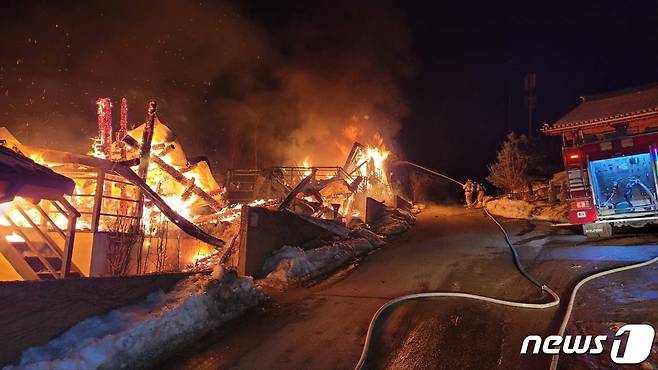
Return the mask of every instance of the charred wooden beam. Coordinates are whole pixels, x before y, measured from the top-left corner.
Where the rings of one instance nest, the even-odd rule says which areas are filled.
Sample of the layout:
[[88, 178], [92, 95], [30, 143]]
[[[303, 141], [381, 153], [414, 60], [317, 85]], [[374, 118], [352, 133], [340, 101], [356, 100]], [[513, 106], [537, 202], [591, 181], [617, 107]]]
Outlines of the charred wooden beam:
[[284, 200], [279, 206], [279, 210], [286, 209], [292, 202], [299, 193], [304, 190], [314, 177], [317, 171], [317, 168], [314, 168], [309, 175], [299, 182], [295, 188], [290, 192]]
[[128, 133], [128, 109], [127, 100], [125, 97], [121, 99], [120, 112], [120, 123], [119, 130], [117, 133], [116, 141], [120, 152], [120, 157], [123, 161], [127, 158], [127, 154], [126, 150], [125, 145], [122, 141], [124, 136]]
[[176, 212], [151, 188], [136, 174], [128, 167], [121, 166], [116, 168], [115, 171], [141, 189], [144, 193], [158, 208], [164, 214], [182, 230], [189, 235], [219, 248], [223, 248], [225, 244], [224, 241], [206, 233], [193, 223], [180, 215]]
[[196, 195], [210, 206], [213, 210], [217, 211], [221, 210], [222, 206], [221, 204], [202, 189], [194, 183], [194, 180], [190, 180], [172, 166], [168, 164], [158, 156], [151, 156], [151, 160], [161, 169], [168, 174], [174, 179], [178, 182], [188, 187], [191, 192]]
[[151, 144], [153, 136], [157, 107], [157, 103], [154, 101], [150, 101], [148, 107], [147, 116], [148, 118], [144, 128], [142, 140], [140, 148], [140, 164], [138, 170], [138, 176], [143, 179], [146, 179], [151, 151]]
[[[213, 210], [218, 211], [222, 209], [222, 205], [215, 199], [194, 183], [194, 181], [187, 178], [182, 173], [172, 166], [166, 163], [166, 162], [156, 155], [151, 155], [151, 160], [162, 170], [169, 175], [176, 181], [189, 188], [190, 191], [208, 204]], [[129, 135], [125, 135], [124, 140], [127, 144], [140, 150], [140, 144], [133, 138]]]
[[344, 166], [342, 167], [345, 172], [349, 172], [349, 166], [353, 163], [356, 158], [356, 155], [358, 151], [363, 149], [366, 147], [365, 146], [357, 142], [355, 142], [352, 147], [351, 150], [346, 159]]
[[357, 166], [356, 166], [354, 170], [348, 174], [350, 178], [353, 174], [357, 173], [360, 169], [362, 167], [369, 162], [368, 161], [367, 159], [360, 164]]
[[181, 195], [181, 199], [184, 201], [188, 200], [191, 196], [193, 194], [193, 190], [192, 188], [194, 184], [192, 183], [185, 189]]
[[[139, 178], [145, 182], [147, 178], [148, 172], [150, 154], [156, 116], [157, 106], [156, 101], [150, 101], [147, 110], [147, 122], [145, 123], [142, 138], [142, 144], [139, 157], [140, 161], [137, 174]], [[144, 190], [139, 187], [137, 189], [137, 202], [134, 213], [135, 220], [138, 220], [137, 223], [142, 219], [144, 206]], [[142, 257], [142, 249], [140, 245], [137, 260], [137, 273], [139, 274], [141, 269], [140, 264]], [[134, 224], [133, 227], [138, 227], [138, 224]]]
[[187, 165], [183, 167], [179, 170], [181, 173], [185, 173], [195, 169], [197, 167], [198, 163], [190, 164], [189, 162]]
[[162, 157], [170, 153], [171, 152], [175, 149], [175, 145], [173, 144], [167, 144], [169, 145], [165, 145], [162, 149], [157, 155], [160, 157]]
[[163, 150], [166, 146], [168, 144], [164, 143], [159, 143], [151, 146], [151, 151], [159, 151]]

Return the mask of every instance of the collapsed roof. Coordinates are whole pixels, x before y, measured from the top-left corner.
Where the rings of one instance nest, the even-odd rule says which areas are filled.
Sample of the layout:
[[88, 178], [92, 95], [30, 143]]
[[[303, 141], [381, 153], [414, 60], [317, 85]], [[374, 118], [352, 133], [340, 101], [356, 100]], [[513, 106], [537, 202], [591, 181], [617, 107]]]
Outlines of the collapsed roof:
[[19, 196], [32, 199], [59, 199], [65, 195], [72, 195], [75, 185], [73, 180], [58, 174], [46, 167], [38, 164], [13, 150], [0, 145], [0, 203], [13, 200], [15, 196]]

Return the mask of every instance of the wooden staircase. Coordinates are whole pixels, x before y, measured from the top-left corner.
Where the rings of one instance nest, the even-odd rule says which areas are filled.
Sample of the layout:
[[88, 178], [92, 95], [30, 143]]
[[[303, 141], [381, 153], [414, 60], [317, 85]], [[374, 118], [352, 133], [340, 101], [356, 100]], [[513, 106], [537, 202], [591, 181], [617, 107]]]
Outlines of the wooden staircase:
[[[45, 242], [37, 246], [39, 254], [35, 254], [28, 246], [25, 242], [12, 242], [11, 245], [20, 253], [24, 260], [30, 268], [37, 275], [40, 280], [53, 280], [59, 277], [62, 267], [62, 257], [52, 252]], [[82, 277], [82, 275], [78, 269], [73, 264], [68, 277]]]
[[[0, 212], [0, 222], [4, 221], [4, 229], [20, 237], [9, 240], [0, 234], [0, 252], [9, 262], [24, 280], [48, 280], [72, 277], [82, 277], [81, 271], [72, 263], [72, 252], [75, 230], [75, 223], [79, 214], [66, 200], [62, 199], [60, 204], [54, 203], [57, 201], [44, 201], [35, 204], [21, 199], [13, 201]], [[63, 231], [53, 220], [49, 215], [53, 213], [61, 213], [68, 219], [67, 232]], [[41, 206], [42, 202], [51, 202], [50, 212], [46, 212]], [[32, 215], [40, 215], [36, 221]]]

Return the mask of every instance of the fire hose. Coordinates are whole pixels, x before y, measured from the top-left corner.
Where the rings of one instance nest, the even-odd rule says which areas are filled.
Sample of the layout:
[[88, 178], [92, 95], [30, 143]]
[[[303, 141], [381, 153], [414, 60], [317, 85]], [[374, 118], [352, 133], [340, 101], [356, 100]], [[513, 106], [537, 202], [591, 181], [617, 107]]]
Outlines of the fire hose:
[[[611, 269], [594, 274], [587, 277], [580, 281], [574, 288], [571, 294], [567, 307], [565, 315], [559, 329], [558, 335], [563, 337], [570, 318], [577, 293], [581, 286], [594, 279], [619, 272], [630, 270], [650, 265], [658, 261], [658, 256], [657, 256], [649, 260], [642, 262]], [[557, 354], [552, 356], [550, 367], [550, 370], [554, 370], [557, 369], [559, 354]]]
[[[501, 231], [511, 251], [515, 265], [522, 275], [535, 285], [552, 296], [553, 300], [546, 303], [531, 303], [510, 301], [474, 294], [459, 292], [432, 292], [412, 294], [395, 298], [387, 302], [376, 311], [371, 320], [367, 331], [361, 355], [354, 370], [364, 369], [375, 326], [382, 313], [392, 306], [404, 301], [427, 298], [450, 297], [466, 298], [511, 307], [531, 309], [544, 309], [556, 307], [560, 302], [559, 296], [549, 287], [541, 283], [527, 272], [521, 263], [518, 254], [511, 241], [507, 232], [494, 216], [485, 208], [485, 212]], [[658, 261], [658, 256], [650, 260], [636, 264], [621, 267], [601, 272], [590, 276], [580, 281], [572, 292], [565, 316], [561, 325], [559, 334], [563, 335], [567, 325], [578, 289], [587, 282], [597, 278], [603, 276], [648, 265]], [[462, 183], [450, 177], [417, 164], [406, 161], [398, 161], [399, 164], [406, 164], [443, 178], [463, 186]], [[551, 362], [550, 369], [555, 370], [557, 366], [559, 355], [554, 355]]]

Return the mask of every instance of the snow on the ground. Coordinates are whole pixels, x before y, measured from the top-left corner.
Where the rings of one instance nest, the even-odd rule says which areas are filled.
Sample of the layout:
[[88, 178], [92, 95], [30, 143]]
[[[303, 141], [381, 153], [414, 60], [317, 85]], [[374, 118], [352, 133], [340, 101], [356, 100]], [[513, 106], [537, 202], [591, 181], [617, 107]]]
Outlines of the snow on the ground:
[[276, 251], [265, 262], [263, 266], [263, 272], [267, 276], [262, 282], [267, 285], [285, 285], [315, 278], [336, 269], [357, 257], [365, 254], [375, 248], [366, 238], [357, 238], [338, 241], [332, 244], [304, 251], [300, 247], [285, 246]]
[[506, 197], [499, 197], [488, 201], [485, 205], [486, 209], [492, 214], [508, 218], [536, 220], [550, 221], [558, 223], [567, 222], [567, 208], [565, 204], [552, 205], [542, 202], [532, 203], [522, 200], [513, 200]]
[[212, 276], [198, 274], [181, 281], [168, 294], [161, 291], [149, 295], [141, 304], [121, 308], [102, 315], [91, 317], [80, 322], [55, 339], [42, 346], [34, 347], [24, 351], [18, 366], [9, 366], [4, 369], [94, 369], [143, 368], [152, 366], [154, 361], [165, 353], [176, 349], [179, 345], [195, 339], [261, 302], [266, 296], [255, 287], [250, 277], [239, 277], [233, 272], [218, 267]]

